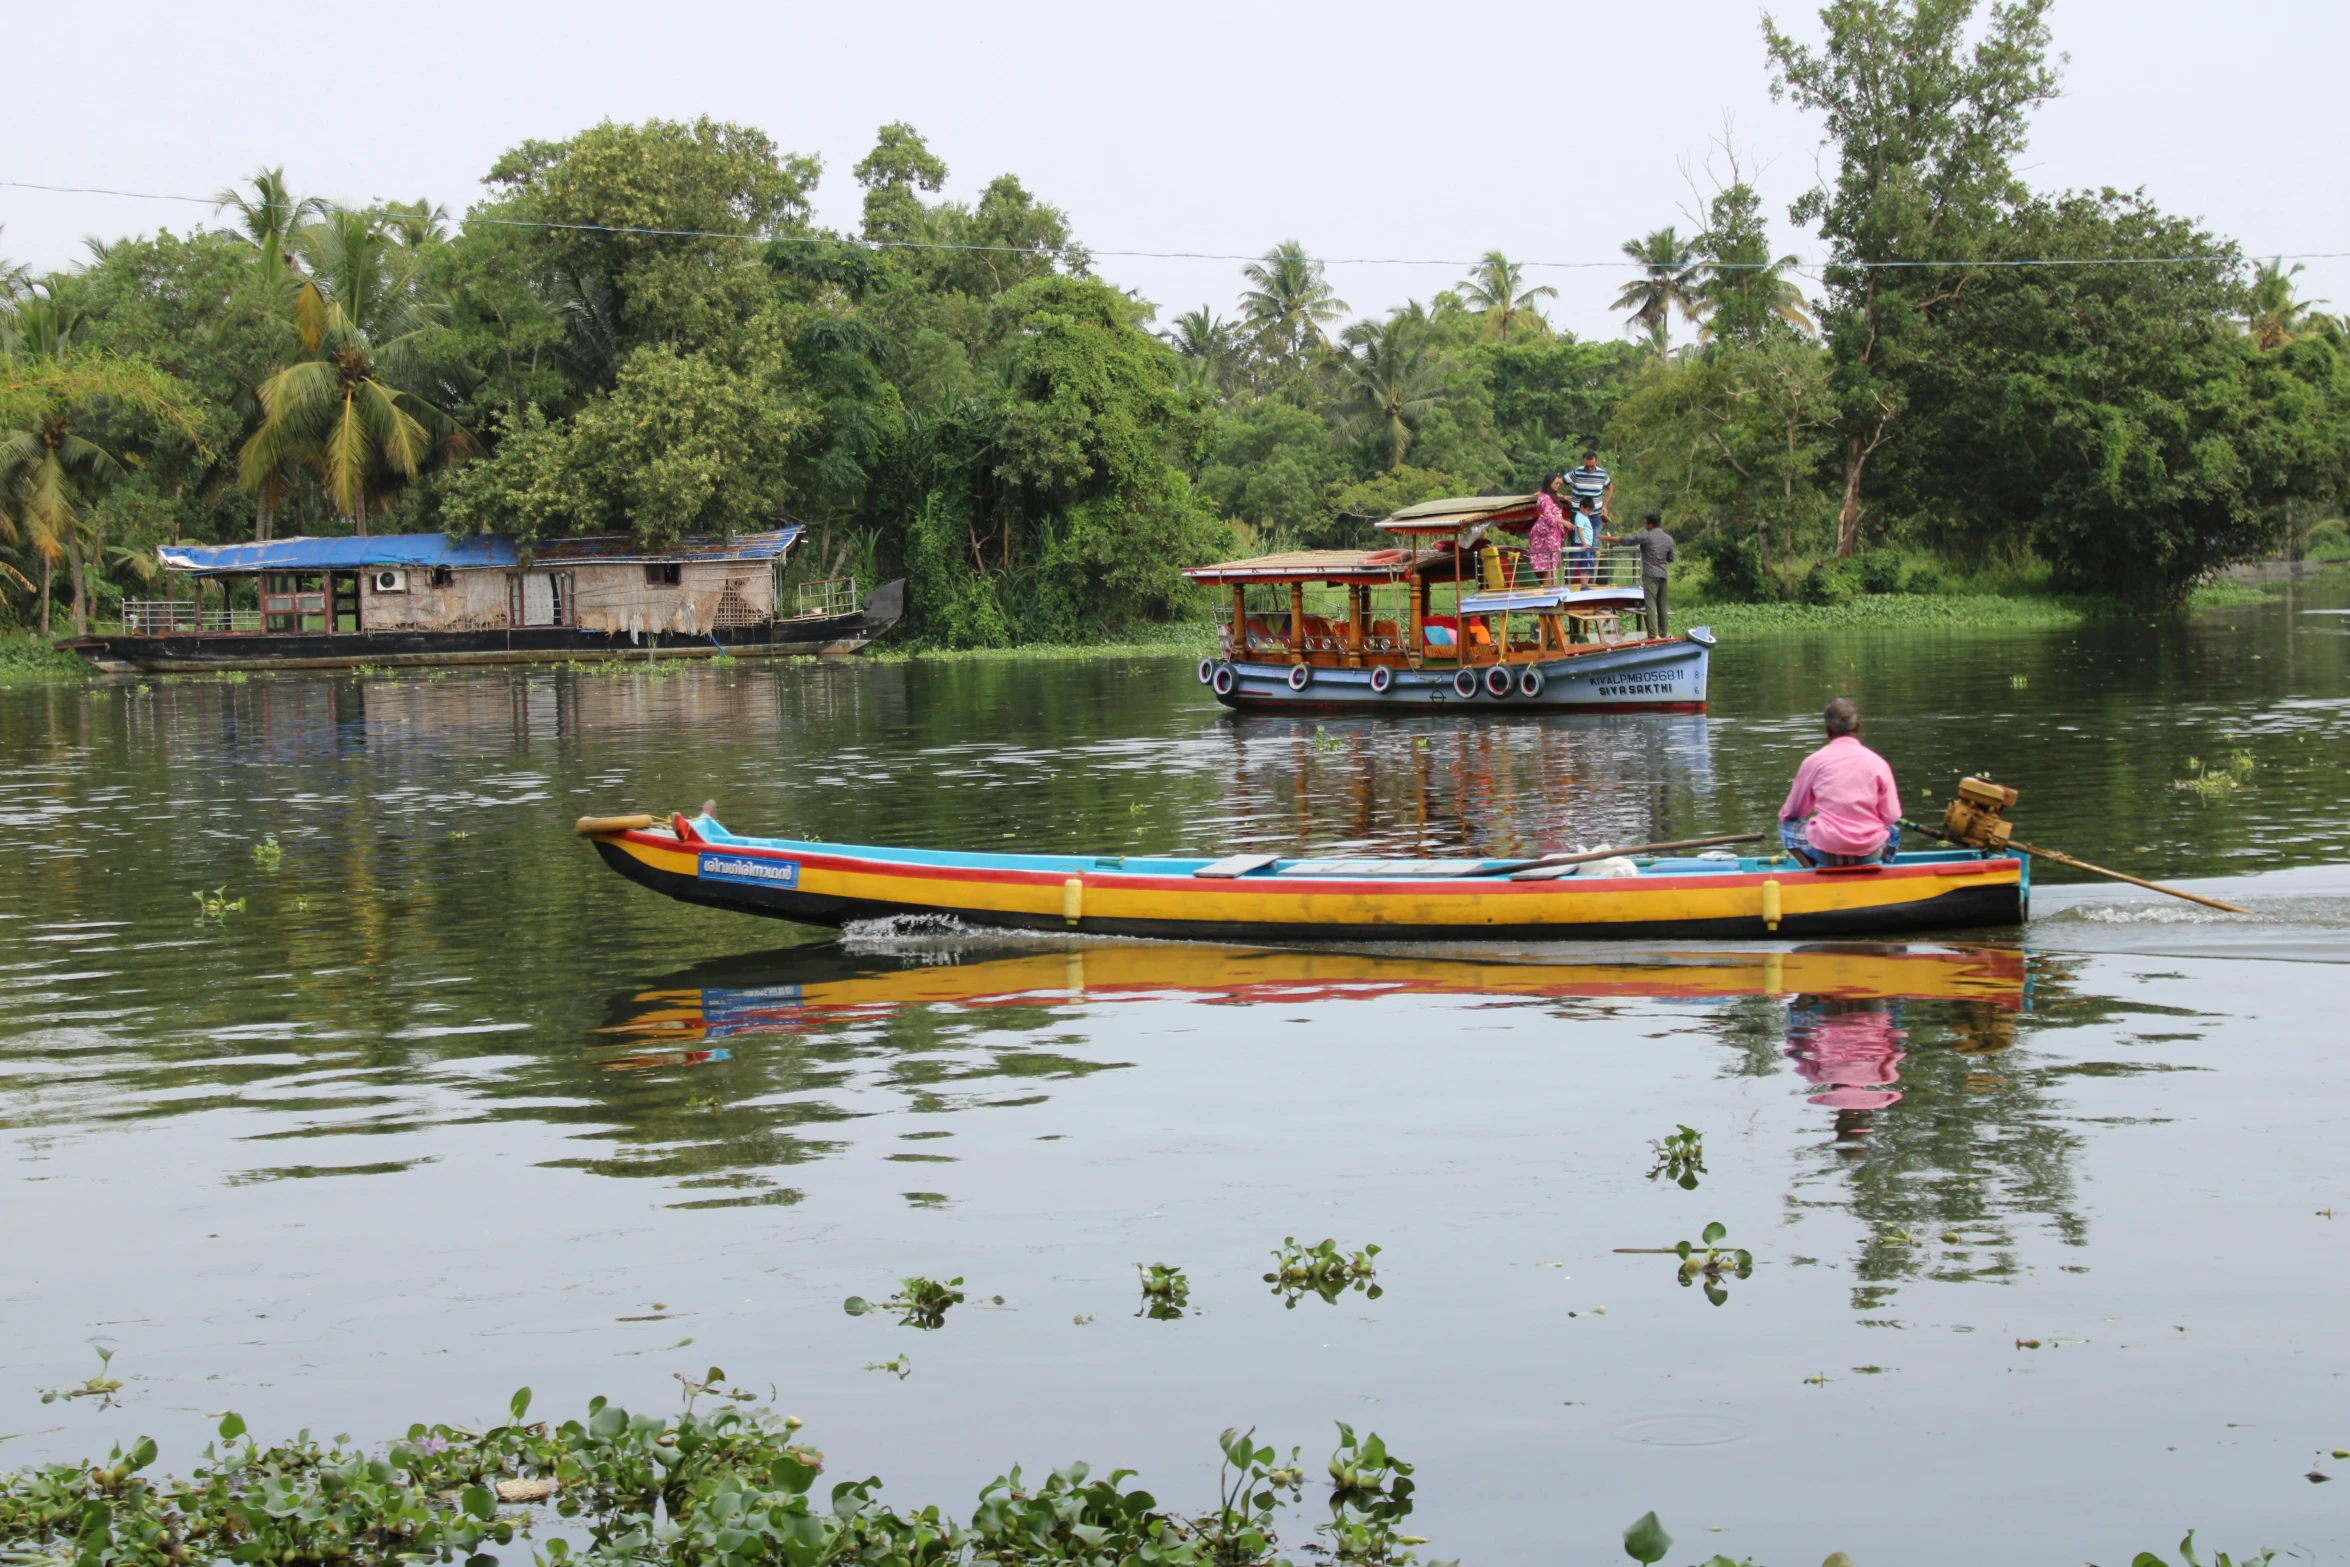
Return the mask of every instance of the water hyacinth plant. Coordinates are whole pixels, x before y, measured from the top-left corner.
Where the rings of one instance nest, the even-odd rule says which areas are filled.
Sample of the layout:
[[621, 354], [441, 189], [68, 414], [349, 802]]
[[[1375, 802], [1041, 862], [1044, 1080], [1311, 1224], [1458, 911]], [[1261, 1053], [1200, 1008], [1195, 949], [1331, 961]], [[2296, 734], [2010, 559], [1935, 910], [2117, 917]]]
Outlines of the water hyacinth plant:
[[[1223, 1433], [1216, 1505], [1194, 1515], [1167, 1510], [1119, 1469], [1097, 1479], [1088, 1463], [1070, 1463], [1031, 1483], [1016, 1466], [983, 1486], [967, 1525], [932, 1505], [899, 1512], [878, 1501], [879, 1479], [844, 1481], [816, 1493], [824, 1455], [799, 1439], [800, 1420], [779, 1417], [713, 1366], [704, 1379], [683, 1378], [687, 1408], [670, 1418], [636, 1414], [596, 1397], [582, 1420], [528, 1423], [529, 1389], [512, 1396], [507, 1422], [479, 1432], [451, 1424], [417, 1425], [377, 1454], [307, 1436], [262, 1448], [232, 1412], [187, 1480], [151, 1475], [157, 1444], [145, 1437], [101, 1463], [45, 1465], [0, 1477], [0, 1555], [45, 1566], [172, 1567], [200, 1560], [315, 1567], [472, 1558], [554, 1525], [532, 1554], [550, 1567], [716, 1567], [853, 1562], [879, 1567], [961, 1567], [982, 1562], [1156, 1563], [1166, 1567], [1293, 1567], [1279, 1544], [1284, 1509], [1300, 1498], [1304, 1471], [1244, 1430]], [[1328, 1520], [1303, 1551], [1310, 1560], [1413, 1567], [1418, 1539], [1395, 1531], [1410, 1510], [1409, 1466], [1342, 1426]]]
[[1137, 1263], [1143, 1302], [1136, 1314], [1154, 1320], [1176, 1320], [1186, 1313], [1190, 1284], [1183, 1270], [1160, 1263], [1145, 1265]]
[[1382, 1248], [1374, 1244], [1351, 1253], [1342, 1253], [1329, 1237], [1312, 1247], [1303, 1247], [1292, 1237], [1285, 1237], [1282, 1246], [1273, 1253], [1277, 1267], [1263, 1277], [1283, 1299], [1286, 1308], [1294, 1309], [1301, 1296], [1309, 1291], [1331, 1304], [1350, 1288], [1376, 1300], [1384, 1292], [1375, 1282], [1375, 1258]]
[[1698, 1176], [1704, 1172], [1702, 1134], [1690, 1127], [1681, 1124], [1673, 1135], [1650, 1143], [1655, 1156], [1654, 1164], [1647, 1174], [1647, 1179], [1656, 1180], [1660, 1175], [1669, 1177], [1684, 1190], [1694, 1190], [1699, 1185]]
[[844, 1310], [851, 1315], [862, 1315], [877, 1309], [897, 1310], [901, 1325], [931, 1330], [941, 1327], [947, 1310], [965, 1300], [961, 1276], [942, 1282], [918, 1276], [901, 1279], [901, 1288], [898, 1294], [876, 1304], [858, 1296], [850, 1296], [844, 1302]]

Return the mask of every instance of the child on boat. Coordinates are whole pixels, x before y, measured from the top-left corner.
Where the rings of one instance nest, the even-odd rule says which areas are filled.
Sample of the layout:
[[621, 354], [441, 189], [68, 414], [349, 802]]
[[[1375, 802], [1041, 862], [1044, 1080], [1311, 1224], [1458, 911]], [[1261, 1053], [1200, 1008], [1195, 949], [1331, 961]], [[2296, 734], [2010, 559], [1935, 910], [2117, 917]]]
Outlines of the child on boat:
[[1827, 704], [1822, 714], [1828, 742], [1803, 760], [1779, 816], [1782, 843], [1804, 866], [1860, 864], [1881, 858], [1890, 861], [1899, 851], [1899, 820], [1902, 810], [1893, 774], [1884, 758], [1860, 743], [1858, 710], [1849, 698], [1838, 697]]

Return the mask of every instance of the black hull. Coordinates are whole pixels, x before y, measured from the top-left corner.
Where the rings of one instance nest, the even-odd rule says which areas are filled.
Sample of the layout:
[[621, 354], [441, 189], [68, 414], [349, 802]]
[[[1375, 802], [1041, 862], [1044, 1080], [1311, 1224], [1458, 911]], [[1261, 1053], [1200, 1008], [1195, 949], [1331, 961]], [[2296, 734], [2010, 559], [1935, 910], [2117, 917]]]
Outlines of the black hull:
[[454, 632], [403, 631], [324, 633], [186, 633], [151, 635], [91, 635], [59, 643], [105, 671], [155, 673], [249, 670], [497, 664], [663, 656], [711, 657], [723, 654], [741, 658], [854, 653], [896, 623], [858, 613], [717, 630], [706, 635], [666, 632], [630, 637], [565, 627], [520, 628]]
[[1786, 915], [1774, 930], [1756, 917], [1569, 925], [1479, 926], [1471, 933], [1458, 924], [1429, 926], [1363, 925], [1302, 926], [1295, 923], [1084, 918], [1074, 926], [1060, 918], [853, 899], [775, 887], [717, 883], [649, 866], [615, 843], [598, 840], [595, 846], [607, 865], [631, 881], [683, 903], [834, 928], [856, 921], [906, 915], [945, 917], [967, 926], [1060, 934], [1092, 934], [1174, 940], [1261, 943], [1396, 941], [1502, 941], [1742, 939], [1780, 941], [1838, 938], [1889, 938], [2017, 926], [2026, 919], [2025, 897], [2015, 885], [1959, 887], [1927, 899], [1882, 908]]

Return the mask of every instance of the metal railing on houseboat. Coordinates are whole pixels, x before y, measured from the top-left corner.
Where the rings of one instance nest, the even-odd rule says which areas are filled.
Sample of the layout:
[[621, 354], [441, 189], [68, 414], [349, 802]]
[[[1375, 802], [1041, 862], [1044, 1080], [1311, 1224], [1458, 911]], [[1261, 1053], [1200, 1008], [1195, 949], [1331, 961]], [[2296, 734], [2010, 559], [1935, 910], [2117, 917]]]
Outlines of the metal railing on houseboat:
[[[1359, 647], [1350, 638], [1340, 589], [1307, 590], [1305, 655], [1409, 654], [1410, 612], [1401, 584], [1391, 588], [1375, 588]], [[1531, 592], [1547, 587], [1638, 587], [1641, 581], [1641, 560], [1638, 546], [1617, 546], [1600, 549], [1589, 563], [1577, 562], [1570, 553], [1549, 573], [1536, 570], [1518, 549], [1503, 551], [1494, 566], [1499, 582], [1489, 585], [1476, 573], [1460, 584], [1468, 593]], [[1293, 655], [1288, 637], [1289, 615], [1285, 607], [1268, 606], [1262, 616], [1252, 611], [1240, 648], [1235, 650], [1230, 606], [1220, 604], [1212, 611], [1226, 656], [1287, 658]], [[1440, 575], [1434, 581], [1436, 614], [1451, 615], [1454, 586]], [[1383, 604], [1375, 597], [1383, 592], [1397, 595], [1395, 602]], [[1610, 619], [1603, 639], [1614, 640]]]
[[795, 617], [800, 619], [830, 617], [856, 613], [859, 608], [856, 578], [851, 576], [819, 579], [796, 584]]
[[153, 635], [202, 632], [259, 632], [264, 629], [262, 613], [258, 608], [250, 609], [212, 607], [190, 601], [125, 599], [120, 602], [120, 622], [124, 635]]

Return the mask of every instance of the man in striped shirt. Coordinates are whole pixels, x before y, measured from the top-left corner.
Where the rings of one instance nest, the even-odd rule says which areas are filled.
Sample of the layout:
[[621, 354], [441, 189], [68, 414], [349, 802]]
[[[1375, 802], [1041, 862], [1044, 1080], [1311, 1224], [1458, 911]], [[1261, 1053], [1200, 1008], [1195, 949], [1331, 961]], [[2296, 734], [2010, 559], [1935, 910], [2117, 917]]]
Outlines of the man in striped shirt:
[[1612, 480], [1608, 471], [1600, 465], [1597, 451], [1588, 449], [1583, 453], [1581, 465], [1568, 473], [1570, 501], [1574, 509], [1585, 509], [1584, 504], [1588, 500], [1599, 514], [1598, 522], [1611, 522]]
[[1612, 480], [1607, 470], [1600, 466], [1596, 450], [1585, 450], [1581, 465], [1567, 473], [1572, 534], [1568, 578], [1571, 585], [1587, 585], [1594, 579], [1596, 567], [1596, 545], [1609, 520], [1608, 507], [1612, 497]]

